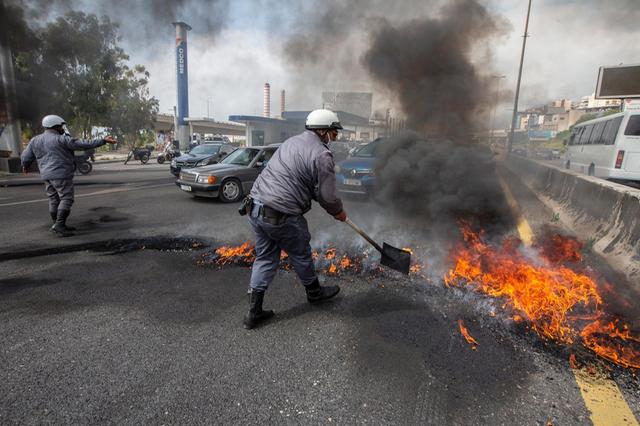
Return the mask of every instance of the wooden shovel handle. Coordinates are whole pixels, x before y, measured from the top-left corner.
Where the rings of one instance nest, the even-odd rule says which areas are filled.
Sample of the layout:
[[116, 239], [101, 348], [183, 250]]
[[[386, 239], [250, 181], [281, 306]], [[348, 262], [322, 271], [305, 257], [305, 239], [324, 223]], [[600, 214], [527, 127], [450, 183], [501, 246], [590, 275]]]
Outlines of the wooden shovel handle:
[[361, 229], [356, 225], [348, 218], [346, 218], [345, 221], [348, 225], [352, 227], [356, 232], [366, 240], [381, 253], [383, 252], [382, 248], [371, 238]]

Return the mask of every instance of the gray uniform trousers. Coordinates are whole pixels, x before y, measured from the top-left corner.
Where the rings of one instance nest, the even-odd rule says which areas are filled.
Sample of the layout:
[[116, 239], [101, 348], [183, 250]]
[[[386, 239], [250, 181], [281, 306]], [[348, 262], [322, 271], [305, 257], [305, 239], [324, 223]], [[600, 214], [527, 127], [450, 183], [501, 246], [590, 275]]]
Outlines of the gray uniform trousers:
[[309, 285], [317, 279], [309, 243], [311, 238], [306, 220], [303, 215], [288, 216], [282, 224], [274, 225], [266, 222], [259, 215], [259, 206], [255, 205], [248, 219], [256, 237], [256, 242], [255, 246], [256, 258], [253, 264], [250, 285], [253, 290], [265, 291], [272, 281], [279, 266], [282, 249], [288, 254], [290, 262], [303, 285]]
[[49, 201], [49, 212], [55, 212], [58, 210], [70, 210], [74, 202], [74, 188], [72, 179], [53, 179], [51, 180], [45, 180], [45, 188]]

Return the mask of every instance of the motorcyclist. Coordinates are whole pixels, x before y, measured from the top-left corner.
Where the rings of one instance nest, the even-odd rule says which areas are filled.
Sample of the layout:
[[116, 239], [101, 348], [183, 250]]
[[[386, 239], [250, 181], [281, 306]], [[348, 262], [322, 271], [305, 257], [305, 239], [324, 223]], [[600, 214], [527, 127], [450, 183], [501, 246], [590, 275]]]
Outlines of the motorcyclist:
[[42, 127], [46, 130], [32, 139], [21, 156], [22, 170], [26, 174], [33, 161], [37, 161], [41, 177], [45, 184], [45, 190], [49, 199], [49, 210], [53, 225], [50, 230], [59, 237], [67, 237], [72, 235], [72, 228], [65, 226], [74, 200], [73, 178], [74, 174], [74, 150], [85, 150], [95, 148], [108, 143], [113, 144], [117, 141], [109, 136], [91, 141], [74, 138], [70, 136], [64, 119], [56, 115], [46, 115], [42, 121]]
[[330, 214], [339, 221], [345, 221], [347, 216], [343, 209], [342, 202], [336, 195], [336, 181], [333, 156], [327, 145], [336, 139], [341, 125], [337, 115], [332, 111], [321, 109], [310, 112], [306, 121], [306, 131], [287, 140], [279, 147], [257, 179], [250, 194], [249, 221], [256, 237], [256, 258], [253, 264], [250, 285], [251, 289], [249, 310], [244, 319], [244, 326], [249, 329], [274, 315], [273, 311], [262, 309], [264, 295], [278, 268], [281, 250], [286, 251], [295, 271], [305, 287], [308, 301], [313, 304], [334, 297], [341, 289], [337, 286], [320, 286], [315, 270], [311, 252], [309, 230], [304, 214], [310, 210], [312, 200], [316, 200]]

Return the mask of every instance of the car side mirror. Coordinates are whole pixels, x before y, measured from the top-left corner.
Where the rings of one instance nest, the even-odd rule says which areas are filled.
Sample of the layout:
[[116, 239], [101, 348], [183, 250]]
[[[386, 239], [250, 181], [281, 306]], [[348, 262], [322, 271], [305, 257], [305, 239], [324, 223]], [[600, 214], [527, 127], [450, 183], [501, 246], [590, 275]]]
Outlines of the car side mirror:
[[260, 161], [258, 161], [257, 163], [256, 161], [255, 167], [258, 168], [263, 168], [264, 166], [264, 162]]

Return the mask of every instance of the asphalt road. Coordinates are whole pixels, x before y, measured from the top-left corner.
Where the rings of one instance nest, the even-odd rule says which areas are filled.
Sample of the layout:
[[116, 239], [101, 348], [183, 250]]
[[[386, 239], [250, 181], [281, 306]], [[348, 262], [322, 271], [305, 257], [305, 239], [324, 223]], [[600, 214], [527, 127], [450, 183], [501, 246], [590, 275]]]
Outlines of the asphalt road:
[[[246, 288], [251, 270], [247, 267], [198, 265], [199, 256], [222, 244], [237, 244], [252, 238], [245, 220], [236, 213], [237, 206], [210, 200], [196, 200], [176, 189], [166, 165], [99, 164], [91, 175], [79, 177], [70, 224], [79, 228], [75, 237], [60, 240], [50, 235], [46, 201], [41, 185], [8, 186], [0, 189], [1, 238], [0, 243], [0, 395], [0, 424], [141, 424], [327, 424], [430, 424], [589, 425], [590, 415], [568, 363], [568, 350], [542, 341], [499, 309], [502, 303], [461, 290], [444, 288], [438, 277], [447, 265], [434, 263], [441, 249], [420, 237], [419, 224], [407, 224], [363, 200], [349, 200], [345, 207], [354, 221], [393, 245], [417, 247], [417, 258], [428, 264], [428, 278], [416, 274], [406, 278], [393, 273], [322, 276], [323, 280], [341, 285], [343, 291], [334, 302], [310, 307], [293, 272], [279, 272], [264, 302], [278, 313], [274, 320], [257, 330], [245, 331], [240, 323], [247, 306]], [[355, 254], [367, 247], [343, 224], [337, 223], [317, 206], [308, 215], [315, 247], [333, 243]], [[640, 418], [640, 385], [632, 372], [608, 366], [635, 417]], [[552, 215], [521, 190], [522, 201], [537, 220], [531, 223], [535, 230], [547, 225]], [[461, 336], [457, 322], [461, 318], [480, 345], [474, 351]]]

